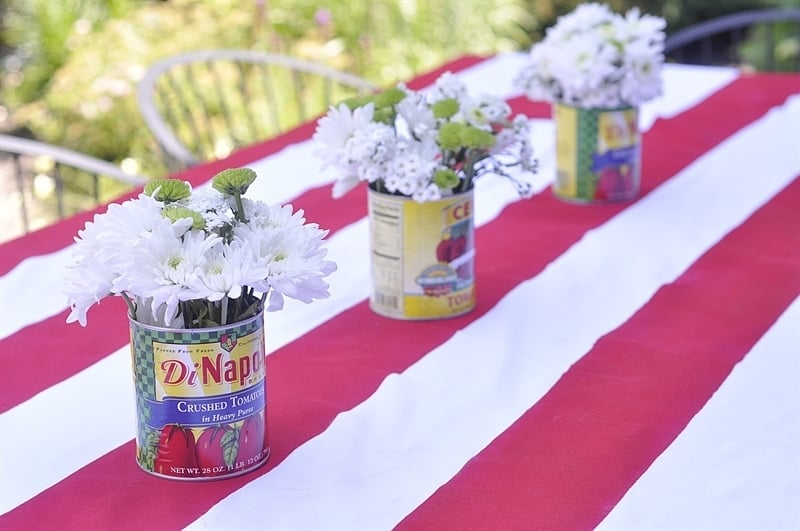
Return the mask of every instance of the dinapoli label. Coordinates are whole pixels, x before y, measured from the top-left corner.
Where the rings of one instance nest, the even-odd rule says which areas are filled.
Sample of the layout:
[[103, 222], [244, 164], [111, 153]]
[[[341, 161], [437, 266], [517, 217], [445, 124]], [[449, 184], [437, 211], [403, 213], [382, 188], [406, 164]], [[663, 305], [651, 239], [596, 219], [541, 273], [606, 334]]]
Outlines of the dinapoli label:
[[432, 319], [462, 315], [475, 307], [473, 191], [446, 197], [440, 200], [419, 202], [409, 198], [379, 193], [369, 190], [369, 207], [371, 242], [372, 279], [373, 283], [369, 306], [378, 314], [401, 319]]
[[196, 480], [228, 477], [244, 473], [264, 463], [269, 455], [266, 436], [266, 394], [263, 313], [249, 319], [225, 327], [178, 330], [152, 327], [131, 320], [131, 343], [137, 410], [137, 460], [141, 468], [150, 473], [171, 478]]

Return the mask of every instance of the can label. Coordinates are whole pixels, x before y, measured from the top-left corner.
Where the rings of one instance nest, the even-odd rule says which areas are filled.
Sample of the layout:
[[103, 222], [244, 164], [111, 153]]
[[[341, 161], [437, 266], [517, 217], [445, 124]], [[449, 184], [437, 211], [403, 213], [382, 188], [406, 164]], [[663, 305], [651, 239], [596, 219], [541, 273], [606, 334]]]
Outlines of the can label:
[[434, 201], [418, 202], [408, 198], [384, 194], [369, 190], [369, 213], [371, 240], [372, 284], [370, 306], [377, 314], [400, 319], [432, 319], [462, 315], [475, 307], [473, 191]]
[[178, 479], [194, 480], [215, 479], [239, 475], [265, 463], [269, 453], [266, 435], [266, 380], [263, 325], [263, 313], [234, 325], [215, 328], [177, 330], [146, 326], [131, 320], [131, 344], [137, 411], [137, 462], [142, 469], [156, 475]]
[[555, 103], [554, 114], [556, 133], [556, 180], [553, 186], [554, 193], [561, 198], [582, 202], [601, 202], [627, 200], [638, 194], [640, 183], [641, 151], [641, 137], [638, 125], [638, 108], [607, 109], [584, 109]]

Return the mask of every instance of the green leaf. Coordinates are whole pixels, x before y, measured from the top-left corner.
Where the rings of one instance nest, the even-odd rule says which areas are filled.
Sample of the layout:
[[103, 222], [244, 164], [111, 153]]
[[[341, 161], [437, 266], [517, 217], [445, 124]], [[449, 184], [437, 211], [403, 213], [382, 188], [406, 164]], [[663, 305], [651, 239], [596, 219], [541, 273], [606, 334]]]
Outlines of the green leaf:
[[160, 434], [158, 431], [148, 427], [145, 427], [144, 441], [140, 441], [140, 445], [137, 451], [139, 461], [146, 470], [154, 470], [154, 462], [157, 452]]
[[222, 438], [220, 443], [223, 451], [223, 457], [225, 464], [229, 467], [233, 467], [235, 463], [238, 452], [239, 442], [239, 430], [237, 429], [226, 430], [226, 431]]
[[399, 88], [395, 87], [394, 88], [390, 88], [382, 92], [374, 97], [374, 101], [376, 108], [392, 107], [404, 100], [407, 95], [406, 92]]

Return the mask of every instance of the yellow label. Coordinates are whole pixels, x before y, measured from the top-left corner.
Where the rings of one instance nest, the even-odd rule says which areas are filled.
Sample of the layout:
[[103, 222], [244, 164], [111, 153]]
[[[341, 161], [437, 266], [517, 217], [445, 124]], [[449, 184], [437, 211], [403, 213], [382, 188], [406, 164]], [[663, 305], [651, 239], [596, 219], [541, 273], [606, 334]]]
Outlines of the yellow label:
[[157, 400], [161, 400], [165, 397], [194, 397], [211, 396], [232, 393], [249, 388], [264, 379], [265, 371], [263, 354], [261, 351], [263, 328], [242, 337], [225, 336], [217, 343], [175, 345], [153, 341], [153, 350]]
[[473, 308], [475, 304], [474, 277], [474, 248], [473, 193], [469, 192], [440, 200], [420, 203], [410, 199], [382, 194], [370, 190], [370, 218], [373, 290], [370, 302], [372, 308], [379, 314], [406, 319], [429, 319], [459, 315]]
[[556, 179], [554, 185], [556, 194], [567, 197], [573, 197], [577, 195], [577, 183], [578, 179], [577, 172], [576, 156], [578, 145], [577, 109], [560, 105], [554, 105], [554, 119], [556, 126]]
[[618, 111], [604, 112], [598, 114], [597, 152], [602, 154], [615, 149], [627, 148], [638, 143], [638, 119], [637, 114], [632, 108]]

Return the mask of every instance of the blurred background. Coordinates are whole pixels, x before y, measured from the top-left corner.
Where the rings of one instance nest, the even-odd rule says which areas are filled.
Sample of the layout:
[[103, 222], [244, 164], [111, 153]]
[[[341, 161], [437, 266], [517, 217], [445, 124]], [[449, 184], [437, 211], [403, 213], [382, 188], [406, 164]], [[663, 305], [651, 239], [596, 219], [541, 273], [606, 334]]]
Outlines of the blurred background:
[[[156, 178], [169, 173], [137, 106], [135, 88], [148, 66], [161, 58], [184, 51], [212, 48], [251, 49], [285, 54], [315, 61], [357, 75], [384, 87], [429, 70], [463, 54], [485, 54], [529, 48], [561, 14], [571, 11], [580, 1], [567, 0], [0, 0], [0, 66], [0, 132], [45, 141], [121, 165], [128, 172]], [[691, 24], [731, 12], [766, 7], [798, 7], [798, 0], [617, 0], [606, 2], [617, 12], [633, 7], [666, 18], [668, 34]], [[776, 42], [789, 62], [797, 56], [800, 45], [791, 33]], [[758, 67], [758, 50], [744, 42], [740, 55]], [[126, 189], [124, 185], [104, 189], [104, 199], [112, 198]], [[0, 201], [7, 202], [10, 196], [0, 189]], [[35, 193], [48, 194], [47, 186]], [[3, 239], [13, 236], [6, 229]]]

